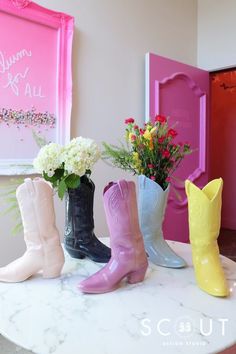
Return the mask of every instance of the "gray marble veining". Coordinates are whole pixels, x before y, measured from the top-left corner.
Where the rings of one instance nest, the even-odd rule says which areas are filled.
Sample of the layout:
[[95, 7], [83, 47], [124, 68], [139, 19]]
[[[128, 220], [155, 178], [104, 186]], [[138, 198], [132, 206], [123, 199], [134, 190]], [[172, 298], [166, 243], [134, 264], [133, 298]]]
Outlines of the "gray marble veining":
[[17, 344], [38, 354], [92, 354], [114, 354], [127, 353], [131, 354], [182, 353], [205, 354], [218, 352], [236, 343], [236, 264], [223, 256], [222, 260], [231, 290], [231, 296], [227, 299], [214, 298], [203, 292], [196, 286], [192, 264], [190, 246], [174, 242], [169, 242], [175, 251], [186, 260], [189, 266], [184, 269], [171, 269], [158, 267], [150, 264], [145, 280], [142, 284], [130, 285], [123, 281], [120, 288], [112, 293], [97, 295], [89, 295], [81, 294], [77, 289], [77, 283], [103, 266], [87, 260], [73, 260], [67, 254], [62, 276], [57, 279], [42, 279], [40, 273], [23, 283], [13, 284], [0, 283], [0, 332]]

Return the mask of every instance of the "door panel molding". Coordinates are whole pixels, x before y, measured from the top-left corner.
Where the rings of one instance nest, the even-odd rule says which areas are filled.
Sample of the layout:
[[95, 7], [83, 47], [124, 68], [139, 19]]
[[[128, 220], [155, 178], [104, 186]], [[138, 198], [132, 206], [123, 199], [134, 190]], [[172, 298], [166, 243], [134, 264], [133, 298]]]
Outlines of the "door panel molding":
[[[187, 178], [193, 182], [197, 180], [201, 175], [205, 173], [206, 169], [206, 117], [207, 113], [206, 102], [206, 94], [191, 77], [186, 74], [182, 72], [176, 72], [170, 76], [166, 77], [161, 81], [155, 80], [155, 115], [161, 114], [161, 87], [166, 85], [170, 83], [173, 83], [177, 80], [182, 80], [186, 83], [188, 88], [192, 91], [195, 96], [199, 98], [199, 137], [200, 141], [199, 142], [198, 165], [196, 168]], [[174, 203], [177, 208], [181, 208], [186, 207], [187, 203], [187, 198], [181, 201], [176, 198], [170, 197], [169, 199], [169, 203]], [[185, 185], [176, 183], [176, 185], [174, 180], [172, 184], [176, 189], [183, 190]]]

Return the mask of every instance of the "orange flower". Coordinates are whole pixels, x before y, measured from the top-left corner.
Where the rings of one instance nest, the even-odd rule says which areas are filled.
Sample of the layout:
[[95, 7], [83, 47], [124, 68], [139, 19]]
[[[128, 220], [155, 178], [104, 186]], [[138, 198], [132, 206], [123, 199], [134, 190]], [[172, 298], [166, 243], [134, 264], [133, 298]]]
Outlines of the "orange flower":
[[154, 148], [153, 140], [154, 139], [150, 138], [149, 145], [150, 150], [153, 150]]

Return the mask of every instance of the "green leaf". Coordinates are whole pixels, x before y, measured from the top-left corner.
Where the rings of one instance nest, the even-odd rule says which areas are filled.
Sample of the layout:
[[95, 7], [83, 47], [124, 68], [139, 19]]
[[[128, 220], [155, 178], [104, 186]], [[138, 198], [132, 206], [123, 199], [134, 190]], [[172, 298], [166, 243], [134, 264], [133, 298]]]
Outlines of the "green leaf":
[[60, 182], [59, 181], [56, 181], [52, 182], [52, 185], [54, 189], [58, 188], [58, 186]]
[[79, 176], [75, 174], [72, 174], [68, 176], [65, 180], [65, 182], [68, 188], [74, 189], [78, 187], [79, 187], [80, 183], [80, 176]]
[[11, 231], [12, 235], [15, 235], [19, 233], [23, 230], [23, 226], [21, 222], [20, 222], [14, 226]]
[[50, 177], [48, 175], [46, 172], [43, 172], [43, 176], [45, 180], [51, 182], [54, 186], [57, 185], [57, 181], [60, 181], [62, 178], [64, 174], [64, 169], [60, 168], [58, 169], [56, 169], [54, 175]]
[[1, 197], [5, 196], [14, 195], [15, 195], [16, 191], [16, 188], [14, 187], [11, 188], [13, 189], [10, 189], [6, 190], [6, 188], [10, 188], [5, 186], [5, 185], [1, 187], [0, 186], [0, 191], [2, 188], [2, 192], [0, 194]]
[[52, 182], [51, 178], [53, 177], [50, 177], [46, 174], [48, 173], [43, 172], [43, 178], [47, 181]]
[[12, 212], [13, 211], [17, 210], [18, 209], [18, 205], [16, 204], [14, 204], [12, 205], [2, 212], [1, 211], [0, 215], [4, 216], [7, 215], [7, 214]]
[[63, 168], [59, 168], [55, 170], [55, 173], [53, 177], [55, 176], [56, 179], [60, 180], [64, 175], [64, 169]]
[[67, 184], [66, 186], [65, 180], [61, 180], [63, 181], [60, 181], [58, 188], [58, 195], [61, 200], [62, 200], [67, 189]]
[[8, 203], [15, 203], [16, 201], [16, 196], [11, 196], [13, 197], [9, 197], [5, 198], [5, 202]]
[[33, 137], [38, 147], [40, 147], [40, 148], [48, 144], [47, 140], [39, 134], [33, 130], [32, 131]]
[[20, 212], [16, 197], [16, 188], [24, 182], [24, 178], [14, 178], [9, 180], [8, 186], [4, 185], [1, 191], [0, 196], [3, 200], [0, 204], [4, 205], [4, 210], [0, 211], [0, 216], [5, 216], [3, 215], [9, 214], [14, 222], [15, 226], [15, 227], [12, 231], [12, 233], [17, 234], [22, 228], [22, 224], [20, 216]]

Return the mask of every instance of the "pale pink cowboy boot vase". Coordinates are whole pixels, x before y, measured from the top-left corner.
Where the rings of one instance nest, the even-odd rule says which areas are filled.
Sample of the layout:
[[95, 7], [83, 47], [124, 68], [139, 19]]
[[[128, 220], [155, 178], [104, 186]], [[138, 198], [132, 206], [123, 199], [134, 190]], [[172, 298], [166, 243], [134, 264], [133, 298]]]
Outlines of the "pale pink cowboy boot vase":
[[128, 283], [132, 284], [144, 281], [145, 274], [148, 266], [147, 256], [145, 252], [143, 240], [139, 225], [135, 186], [134, 182], [130, 181], [121, 180], [116, 183], [111, 182], [104, 190], [104, 206], [110, 235], [111, 249], [112, 255], [108, 264], [99, 271], [79, 284], [79, 288], [82, 292], [89, 293], [103, 293], [112, 291], [119, 287], [120, 282], [123, 278], [127, 278]]
[[7, 282], [20, 282], [25, 280], [31, 276], [42, 270], [44, 278], [53, 278], [59, 276], [64, 263], [64, 254], [60, 242], [59, 234], [55, 224], [55, 217], [53, 199], [53, 190], [50, 184], [39, 178], [32, 179], [28, 178], [17, 189], [16, 194], [21, 214], [24, 231], [24, 238], [26, 245], [26, 251], [23, 256], [6, 266], [0, 269], [0, 281]]

